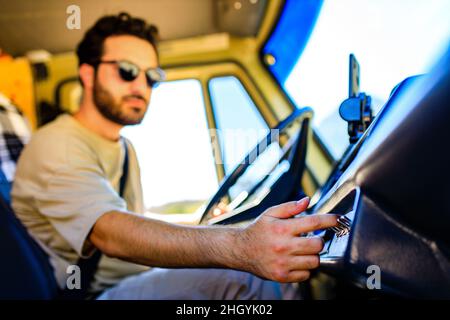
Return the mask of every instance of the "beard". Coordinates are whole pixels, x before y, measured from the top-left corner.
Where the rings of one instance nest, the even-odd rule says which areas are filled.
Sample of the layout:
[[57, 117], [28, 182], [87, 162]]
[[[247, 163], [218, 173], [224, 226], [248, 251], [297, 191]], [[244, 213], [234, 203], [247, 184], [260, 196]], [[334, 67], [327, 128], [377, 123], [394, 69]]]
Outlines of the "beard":
[[[146, 113], [146, 109], [139, 108], [135, 108], [131, 107], [127, 115], [124, 107], [114, 99], [114, 96], [105, 88], [99, 83], [98, 79], [95, 79], [93, 91], [93, 97], [94, 103], [100, 113], [107, 119], [115, 123], [123, 126], [130, 125], [136, 125], [141, 123]], [[135, 98], [142, 99], [148, 106], [148, 101], [141, 96], [137, 95], [129, 95], [121, 98], [121, 101], [125, 100], [128, 98]]]

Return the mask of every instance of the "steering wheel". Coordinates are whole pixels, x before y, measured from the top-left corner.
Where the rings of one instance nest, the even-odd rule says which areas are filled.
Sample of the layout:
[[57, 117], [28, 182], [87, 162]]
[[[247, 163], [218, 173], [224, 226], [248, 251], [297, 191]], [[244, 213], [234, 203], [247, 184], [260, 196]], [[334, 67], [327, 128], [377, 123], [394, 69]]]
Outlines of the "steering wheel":
[[[281, 122], [249, 152], [242, 162], [228, 175], [222, 181], [217, 192], [210, 200], [203, 213], [200, 224], [231, 224], [250, 220], [255, 218], [268, 208], [286, 201], [297, 200], [304, 194], [301, 188], [301, 181], [305, 167], [308, 136], [310, 132], [310, 122], [313, 113], [311, 108], [305, 107], [294, 111], [285, 119]], [[228, 201], [232, 190], [237, 186], [247, 171], [262, 158], [263, 154], [274, 144], [280, 149], [278, 161], [265, 176], [255, 183], [247, 190], [242, 190], [228, 205], [224, 205], [224, 198]], [[227, 206], [227, 211], [223, 213], [223, 206]]]

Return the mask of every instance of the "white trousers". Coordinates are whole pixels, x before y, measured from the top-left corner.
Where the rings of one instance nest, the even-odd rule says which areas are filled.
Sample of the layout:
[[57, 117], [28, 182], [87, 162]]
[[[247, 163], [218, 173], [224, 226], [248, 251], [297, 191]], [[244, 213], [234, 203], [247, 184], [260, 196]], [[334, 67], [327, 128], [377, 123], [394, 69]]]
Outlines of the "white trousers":
[[100, 300], [277, 300], [282, 299], [286, 300], [299, 299], [298, 284], [281, 284], [271, 281], [264, 280], [248, 273], [244, 272], [227, 269], [173, 269], [153, 268], [150, 270], [142, 273], [125, 279], [115, 286], [106, 290], [97, 298]]

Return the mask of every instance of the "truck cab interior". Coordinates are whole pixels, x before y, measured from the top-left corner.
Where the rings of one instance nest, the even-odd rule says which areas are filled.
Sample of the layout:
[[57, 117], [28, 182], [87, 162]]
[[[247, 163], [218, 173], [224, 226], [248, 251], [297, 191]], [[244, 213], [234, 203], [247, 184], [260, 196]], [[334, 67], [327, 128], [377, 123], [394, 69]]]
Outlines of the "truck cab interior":
[[[450, 42], [449, 1], [394, 1], [233, 0], [77, 1], [75, 7], [71, 1], [0, 0], [0, 105], [15, 105], [30, 127], [30, 134], [63, 113], [72, 113], [77, 110], [82, 91], [79, 81], [75, 48], [86, 30], [102, 15], [126, 12], [157, 25], [160, 35], [159, 58], [167, 79], [154, 90], [147, 116], [140, 125], [124, 128], [122, 132], [134, 145], [140, 162], [145, 205], [149, 217], [175, 223], [198, 225], [238, 225], [250, 223], [268, 207], [308, 195], [312, 200], [306, 214], [339, 214], [341, 227], [314, 233], [324, 238], [325, 246], [320, 255], [321, 266], [300, 288], [305, 299], [380, 299], [403, 298], [450, 299], [450, 150], [446, 147], [450, 138]], [[9, 205], [9, 189], [14, 177], [1, 174], [2, 188], [0, 223], [0, 299], [58, 299], [58, 290], [47, 258], [15, 217]], [[20, 154], [17, 150], [17, 157], [1, 167], [12, 166]], [[1, 147], [9, 148], [5, 134]]]

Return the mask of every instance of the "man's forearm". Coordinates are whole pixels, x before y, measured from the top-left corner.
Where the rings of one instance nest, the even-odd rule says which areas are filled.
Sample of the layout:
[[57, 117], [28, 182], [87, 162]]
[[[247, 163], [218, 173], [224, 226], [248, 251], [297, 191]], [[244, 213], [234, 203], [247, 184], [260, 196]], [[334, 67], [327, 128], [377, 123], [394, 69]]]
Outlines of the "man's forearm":
[[319, 266], [319, 253], [323, 247], [323, 239], [314, 237], [300, 237], [299, 235], [320, 229], [337, 226], [337, 216], [328, 214], [293, 218], [308, 207], [309, 200], [306, 198], [297, 202], [293, 201], [269, 208], [250, 224], [244, 228], [220, 227], [191, 227], [175, 225], [142, 217], [132, 213], [116, 212], [109, 212], [100, 217], [94, 226], [89, 238], [94, 245], [107, 255], [125, 260], [150, 266], [169, 267], [216, 267], [237, 269], [250, 272], [264, 278], [282, 282], [293, 282], [302, 281], [308, 278], [311, 270]]
[[242, 269], [238, 264], [239, 258], [237, 253], [235, 252], [239, 229], [218, 227], [212, 228], [179, 226], [147, 218], [130, 213], [118, 212], [109, 212], [99, 218], [90, 235], [90, 241], [98, 248], [107, 255], [128, 261], [145, 265], [159, 267], [222, 267]]

